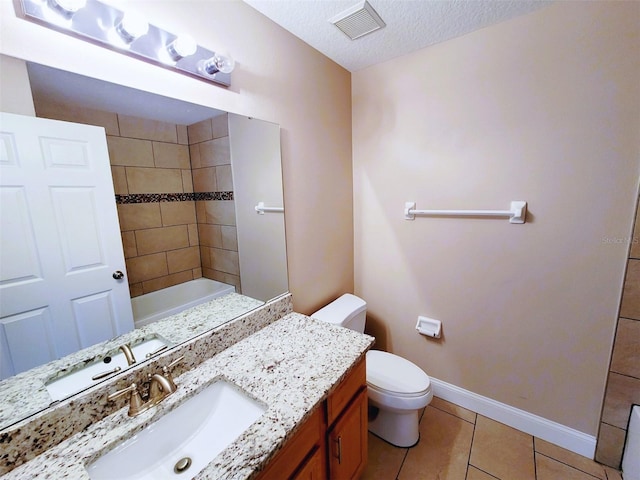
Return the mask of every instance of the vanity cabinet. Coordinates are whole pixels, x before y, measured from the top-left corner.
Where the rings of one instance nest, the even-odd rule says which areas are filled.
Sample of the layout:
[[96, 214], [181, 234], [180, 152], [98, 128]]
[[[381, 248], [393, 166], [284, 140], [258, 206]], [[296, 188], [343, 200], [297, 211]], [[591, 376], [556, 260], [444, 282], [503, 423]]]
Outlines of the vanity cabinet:
[[367, 410], [366, 367], [364, 358], [338, 386], [321, 406], [316, 409], [311, 416], [258, 476], [258, 480], [281, 480], [285, 479], [306, 480], [347, 480], [358, 479], [366, 467], [367, 457]]

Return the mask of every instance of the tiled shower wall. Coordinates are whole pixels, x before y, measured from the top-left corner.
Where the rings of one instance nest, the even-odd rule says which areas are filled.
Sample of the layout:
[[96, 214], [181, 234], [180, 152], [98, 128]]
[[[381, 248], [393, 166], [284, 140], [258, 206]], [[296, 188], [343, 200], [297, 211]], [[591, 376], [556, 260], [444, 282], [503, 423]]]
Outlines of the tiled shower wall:
[[[189, 127], [85, 108], [52, 103], [42, 99], [35, 99], [37, 116], [105, 127], [106, 132], [126, 263], [131, 297], [137, 296], [204, 276], [240, 287], [227, 123], [227, 115], [220, 116], [214, 121], [208, 120]], [[199, 229], [202, 228], [203, 252], [204, 256], [201, 260]], [[194, 176], [192, 177], [191, 155], [194, 155]], [[194, 194], [194, 178], [197, 184], [199, 194]]]
[[[189, 126], [188, 131], [192, 168], [194, 192], [196, 192], [196, 208], [199, 236], [200, 252], [203, 274], [206, 277], [236, 286], [236, 291], [241, 292], [235, 208], [233, 197], [233, 186], [227, 113]], [[204, 196], [201, 192], [210, 192]]]
[[626, 276], [624, 284], [619, 317], [607, 385], [596, 451], [596, 460], [601, 463], [619, 469], [621, 462], [632, 404], [640, 404], [640, 211], [636, 216], [633, 238], [629, 239], [607, 239], [613, 241], [626, 242], [630, 240], [631, 244]]
[[141, 119], [117, 114], [120, 135], [108, 135], [107, 139], [115, 190], [118, 200], [118, 209], [131, 295], [133, 297], [197, 278], [201, 276], [197, 226], [193, 196], [185, 195], [193, 193], [187, 131], [187, 127], [155, 121]]

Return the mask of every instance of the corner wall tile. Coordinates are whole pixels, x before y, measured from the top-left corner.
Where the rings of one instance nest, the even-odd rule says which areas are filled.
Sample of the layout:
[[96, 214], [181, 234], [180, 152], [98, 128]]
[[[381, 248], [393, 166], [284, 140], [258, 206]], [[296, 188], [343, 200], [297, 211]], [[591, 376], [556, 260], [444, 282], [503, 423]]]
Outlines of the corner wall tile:
[[193, 182], [193, 186], [194, 192], [210, 192], [218, 190], [216, 180], [216, 173], [215, 168], [211, 167], [207, 168], [201, 168], [192, 170]]
[[199, 230], [197, 222], [192, 224], [188, 225], [188, 229], [189, 245], [192, 246], [198, 246], [200, 245], [199, 238]]
[[222, 137], [225, 137], [229, 135], [228, 122], [228, 113], [223, 113], [225, 114], [215, 116], [211, 119], [212, 137], [210, 138], [214, 139]]
[[237, 252], [213, 248], [215, 249], [211, 249], [211, 260], [213, 269], [234, 275], [239, 275], [239, 258]]
[[632, 242], [629, 256], [632, 258], [640, 258], [640, 208], [636, 208], [636, 214]]
[[640, 321], [620, 318], [618, 322], [616, 337], [610, 369], [614, 372], [640, 379]]
[[189, 144], [200, 143], [212, 139], [212, 129], [211, 120], [207, 119], [197, 123], [187, 126]]
[[237, 228], [234, 226], [229, 226], [224, 225], [220, 226], [222, 244], [221, 248], [238, 252]]
[[632, 404], [640, 404], [640, 379], [626, 376], [610, 372], [606, 390], [604, 405], [601, 420], [605, 423], [623, 429], [627, 429]]
[[620, 316], [628, 318], [640, 320], [640, 260], [630, 259], [628, 263], [627, 271], [624, 284], [621, 306]]
[[222, 191], [233, 191], [233, 182], [231, 165], [224, 165], [215, 167], [216, 177], [217, 190]]
[[182, 175], [183, 192], [187, 193], [193, 193], [194, 191], [193, 185], [192, 170], [186, 170], [186, 169], [181, 171]]
[[189, 144], [187, 126], [185, 125], [178, 125], [176, 127], [177, 129], [177, 133], [178, 143], [182, 145], [187, 145]]
[[200, 144], [200, 163], [202, 167], [225, 165], [229, 165], [231, 163], [230, 158], [230, 152], [229, 137], [223, 137], [217, 139], [208, 141]]
[[596, 451], [595, 460], [600, 463], [616, 469], [620, 469], [626, 433], [627, 431], [601, 422]]
[[201, 168], [200, 153], [200, 148], [199, 144], [191, 144], [189, 147], [191, 166], [192, 169], [199, 168]]
[[223, 248], [223, 243], [221, 229], [220, 225], [202, 224], [199, 227], [199, 244], [208, 247]]

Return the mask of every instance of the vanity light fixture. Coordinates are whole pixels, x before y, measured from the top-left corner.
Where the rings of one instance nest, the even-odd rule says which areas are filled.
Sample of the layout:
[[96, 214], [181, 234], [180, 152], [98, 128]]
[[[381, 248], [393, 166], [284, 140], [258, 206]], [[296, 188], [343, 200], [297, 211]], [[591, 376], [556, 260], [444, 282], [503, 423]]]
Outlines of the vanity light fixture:
[[18, 0], [23, 10], [17, 14], [28, 20], [73, 36], [82, 40], [89, 41], [176, 71], [229, 87], [231, 78], [230, 74], [236, 64], [231, 57], [201, 47], [188, 35], [176, 35], [150, 24], [144, 19], [96, 0]]
[[125, 12], [119, 21], [115, 24], [114, 30], [122, 41], [127, 45], [131, 44], [136, 39], [148, 33], [149, 29], [149, 24], [145, 19], [137, 15], [131, 13]]

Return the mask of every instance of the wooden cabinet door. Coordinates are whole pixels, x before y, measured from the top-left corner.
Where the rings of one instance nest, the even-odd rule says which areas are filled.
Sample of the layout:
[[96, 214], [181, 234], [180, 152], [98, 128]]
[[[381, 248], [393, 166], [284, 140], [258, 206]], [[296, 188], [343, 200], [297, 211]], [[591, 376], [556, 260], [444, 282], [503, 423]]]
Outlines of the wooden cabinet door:
[[[264, 470], [258, 475], [257, 480], [281, 480], [293, 478], [308, 479], [324, 478], [324, 443], [326, 428], [323, 409], [318, 407], [310, 417], [269, 463]], [[319, 457], [320, 477], [312, 476], [298, 476], [307, 466], [314, 457]], [[313, 456], [309, 455], [315, 450]], [[303, 469], [298, 471], [299, 467]]]
[[365, 387], [354, 399], [350, 405], [341, 415], [329, 433], [328, 438], [329, 471], [331, 480], [351, 480], [359, 478], [366, 466], [367, 460], [367, 391]]
[[326, 477], [324, 463], [324, 457], [321, 449], [317, 449], [314, 453], [303, 465], [293, 478], [293, 480], [325, 480]]

